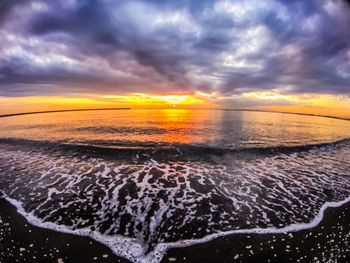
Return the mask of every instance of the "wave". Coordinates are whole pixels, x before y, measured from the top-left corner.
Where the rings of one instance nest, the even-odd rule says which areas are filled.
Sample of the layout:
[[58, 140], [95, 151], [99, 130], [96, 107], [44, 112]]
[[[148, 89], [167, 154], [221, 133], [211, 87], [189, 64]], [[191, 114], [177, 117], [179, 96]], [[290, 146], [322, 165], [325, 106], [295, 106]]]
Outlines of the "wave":
[[152, 145], [132, 145], [109, 147], [69, 144], [62, 142], [53, 142], [6, 139], [0, 139], [0, 188], [8, 201], [17, 206], [19, 212], [35, 225], [69, 233], [89, 236], [110, 247], [117, 254], [135, 262], [159, 262], [169, 247], [180, 247], [207, 241], [220, 236], [238, 233], [276, 233], [295, 231], [313, 226], [319, 222], [326, 207], [339, 205], [350, 200], [350, 140], [344, 140], [328, 144], [260, 149], [233, 150], [193, 145], [163, 145], [159, 148]]
[[118, 141], [111, 142], [92, 140], [77, 141], [73, 142], [40, 140], [34, 140], [11, 138], [0, 138], [0, 144], [25, 147], [29, 149], [35, 147], [39, 148], [43, 151], [63, 151], [74, 152], [81, 154], [105, 157], [122, 158], [128, 159], [136, 156], [140, 157], [145, 156], [147, 157], [152, 156], [159, 159], [168, 160], [172, 159], [179, 160], [187, 160], [202, 159], [206, 157], [229, 155], [260, 155], [262, 156], [278, 154], [290, 154], [296, 152], [302, 152], [341, 145], [350, 145], [350, 138], [342, 139], [335, 141], [320, 143], [292, 146], [287, 146], [257, 147], [231, 148], [216, 147], [200, 144], [185, 144], [144, 142]]

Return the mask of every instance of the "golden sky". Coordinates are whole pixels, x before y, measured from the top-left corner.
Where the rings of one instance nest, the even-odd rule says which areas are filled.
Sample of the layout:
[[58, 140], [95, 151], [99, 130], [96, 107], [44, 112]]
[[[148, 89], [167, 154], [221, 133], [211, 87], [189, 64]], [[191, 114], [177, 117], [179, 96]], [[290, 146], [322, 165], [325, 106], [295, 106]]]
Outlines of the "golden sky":
[[114, 95], [110, 94], [102, 95], [91, 95], [83, 97], [38, 96], [3, 98], [0, 97], [0, 114], [8, 114], [24, 112], [53, 110], [76, 109], [125, 107], [136, 108], [210, 108], [252, 109], [290, 112], [311, 114], [328, 115], [340, 117], [350, 118], [350, 99], [344, 96], [326, 95], [284, 95], [270, 90], [269, 92], [251, 92], [229, 97], [221, 97], [214, 94], [197, 93], [189, 95], [155, 95], [139, 93], [135, 93], [124, 95]]

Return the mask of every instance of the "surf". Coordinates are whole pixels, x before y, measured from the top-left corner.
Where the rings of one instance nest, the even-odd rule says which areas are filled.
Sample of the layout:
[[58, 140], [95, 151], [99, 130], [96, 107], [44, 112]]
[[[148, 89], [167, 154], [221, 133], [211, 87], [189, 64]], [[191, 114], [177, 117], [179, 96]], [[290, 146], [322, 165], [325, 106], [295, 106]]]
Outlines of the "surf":
[[238, 233], [279, 233], [295, 231], [315, 226], [321, 221], [324, 210], [328, 207], [334, 207], [349, 201], [350, 163], [349, 157], [350, 149], [348, 140], [325, 144], [290, 148], [277, 147], [260, 150], [251, 149], [242, 154], [221, 149], [219, 157], [198, 157], [196, 151], [192, 152], [195, 158], [190, 161], [185, 161], [191, 152], [186, 153], [183, 161], [180, 157], [185, 151], [179, 147], [175, 152], [180, 159], [176, 160], [176, 156], [146, 152], [140, 159], [140, 150], [128, 149], [130, 155], [119, 158], [110, 158], [118, 149], [114, 149], [106, 154], [101, 154], [94, 145], [87, 150], [81, 145], [63, 145], [29, 141], [2, 140], [0, 160], [0, 188], [8, 201], [15, 205], [20, 213], [31, 223], [37, 226], [73, 234], [88, 236], [108, 246], [118, 255], [135, 262], [159, 262], [169, 248], [187, 246], [211, 240], [218, 237]]

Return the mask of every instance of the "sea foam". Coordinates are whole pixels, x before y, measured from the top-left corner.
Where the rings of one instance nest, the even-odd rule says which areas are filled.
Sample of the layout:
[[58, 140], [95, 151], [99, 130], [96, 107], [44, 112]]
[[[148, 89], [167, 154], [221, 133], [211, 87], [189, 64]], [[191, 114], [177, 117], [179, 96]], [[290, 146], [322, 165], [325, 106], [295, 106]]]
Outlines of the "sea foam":
[[296, 151], [288, 154], [276, 151], [272, 154], [262, 155], [255, 153], [241, 156], [228, 154], [217, 158], [190, 162], [159, 159], [150, 155], [141, 159], [136, 156], [131, 160], [85, 156], [58, 150], [48, 151], [44, 147], [31, 149], [10, 145], [2, 145], [0, 158], [0, 188], [9, 202], [16, 206], [18, 211], [33, 225], [71, 234], [87, 236], [110, 247], [113, 252], [134, 262], [159, 262], [169, 248], [188, 246], [209, 241], [222, 236], [244, 233], [286, 233], [314, 227], [321, 222], [326, 208], [339, 206], [350, 201], [350, 159], [350, 143], [346, 141], [339, 144], [317, 147], [302, 151]]

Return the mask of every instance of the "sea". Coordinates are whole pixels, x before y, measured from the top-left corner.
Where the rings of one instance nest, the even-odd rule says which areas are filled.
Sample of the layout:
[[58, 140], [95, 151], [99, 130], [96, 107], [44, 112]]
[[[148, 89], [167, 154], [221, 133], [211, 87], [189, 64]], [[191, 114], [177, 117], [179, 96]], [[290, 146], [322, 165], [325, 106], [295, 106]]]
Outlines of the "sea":
[[350, 121], [332, 118], [280, 113], [218, 110], [154, 109], [125, 109], [117, 110], [62, 112], [5, 117], [0, 119], [0, 195], [17, 207], [18, 211], [33, 225], [76, 235], [87, 236], [111, 248], [114, 253], [137, 263], [159, 263], [169, 248], [190, 246], [224, 236], [239, 233], [286, 233], [314, 227], [322, 220], [324, 210], [328, 207], [336, 207], [350, 201]]

